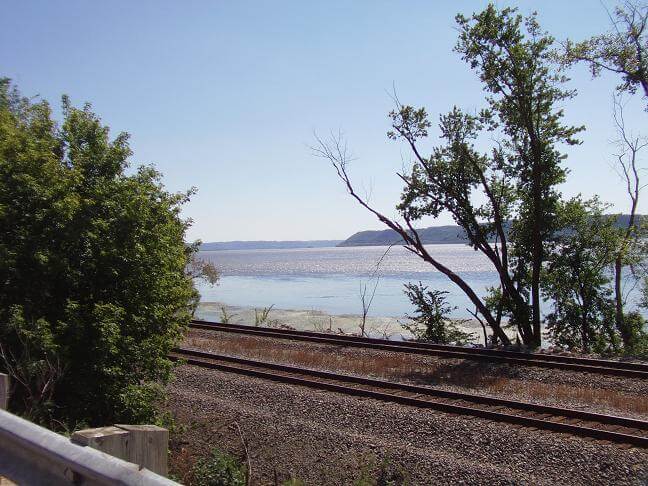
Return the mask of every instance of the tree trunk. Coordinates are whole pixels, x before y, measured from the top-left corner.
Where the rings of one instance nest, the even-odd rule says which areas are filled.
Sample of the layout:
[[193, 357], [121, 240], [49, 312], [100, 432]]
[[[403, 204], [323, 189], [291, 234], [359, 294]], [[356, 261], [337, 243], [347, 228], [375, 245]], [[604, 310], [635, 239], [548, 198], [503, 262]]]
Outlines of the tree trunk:
[[532, 324], [531, 337], [528, 344], [535, 348], [542, 346], [541, 345], [540, 302], [540, 276], [542, 263], [543, 249], [542, 232], [541, 227], [542, 211], [541, 206], [542, 202], [540, 164], [540, 155], [535, 163], [533, 171], [533, 210], [534, 220], [532, 224], [532, 275], [531, 286], [532, 308]]
[[421, 244], [407, 237], [415, 248], [421, 258], [434, 266], [438, 270], [445, 275], [462, 290], [475, 306], [478, 311], [482, 314], [493, 331], [493, 333], [502, 344], [507, 345], [511, 344], [510, 340], [501, 327], [500, 323], [494, 319], [491, 313], [474, 291], [464, 280], [451, 270], [432, 258]]
[[590, 349], [589, 336], [589, 321], [588, 323], [589, 305], [587, 299], [583, 296], [581, 296], [582, 305], [581, 318], [581, 333], [582, 349], [583, 353], [588, 353]]
[[620, 252], [615, 259], [615, 325], [620, 334], [624, 344], [624, 348], [628, 346], [630, 339], [630, 337], [625, 325], [623, 305], [622, 286], [622, 256]]
[[586, 317], [583, 314], [581, 325], [581, 330], [582, 352], [584, 353], [588, 353], [589, 351], [589, 345], [588, 326]]
[[624, 348], [629, 349], [632, 345], [632, 335], [626, 324], [624, 316], [622, 288], [622, 279], [623, 261], [628, 244], [632, 236], [636, 215], [636, 210], [638, 203], [638, 179], [636, 179], [634, 196], [631, 194], [632, 203], [630, 216], [621, 248], [615, 259], [615, 325], [621, 336], [623, 342]]

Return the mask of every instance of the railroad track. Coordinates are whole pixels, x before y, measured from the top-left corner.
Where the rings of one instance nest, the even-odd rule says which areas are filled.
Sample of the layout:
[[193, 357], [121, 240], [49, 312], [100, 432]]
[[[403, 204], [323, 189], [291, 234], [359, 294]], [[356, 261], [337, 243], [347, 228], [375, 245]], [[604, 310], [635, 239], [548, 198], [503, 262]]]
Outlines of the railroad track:
[[189, 349], [175, 349], [171, 355], [172, 359], [182, 359], [189, 365], [229, 372], [355, 396], [365, 397], [444, 412], [476, 417], [514, 425], [565, 433], [582, 437], [648, 448], [648, 421], [517, 401], [449, 391], [407, 384], [339, 374], [221, 355]]
[[324, 344], [358, 347], [415, 354], [432, 355], [444, 357], [466, 359], [559, 369], [648, 379], [648, 364], [587, 358], [580, 358], [547, 354], [518, 352], [456, 346], [370, 338], [303, 331], [290, 330], [221, 323], [198, 320], [193, 320], [190, 324], [191, 328], [244, 334], [253, 336], [295, 340]]

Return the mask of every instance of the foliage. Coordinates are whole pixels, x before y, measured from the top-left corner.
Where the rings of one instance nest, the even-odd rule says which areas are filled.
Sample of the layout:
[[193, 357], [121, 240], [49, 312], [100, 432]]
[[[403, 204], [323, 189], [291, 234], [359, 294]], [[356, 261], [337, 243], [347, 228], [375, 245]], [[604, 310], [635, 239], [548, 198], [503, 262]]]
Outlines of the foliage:
[[611, 286], [611, 276], [609, 269], [615, 259], [620, 240], [619, 230], [614, 226], [615, 218], [605, 217], [602, 213], [604, 208], [596, 199], [585, 201], [575, 198], [562, 204], [560, 215], [562, 231], [557, 234], [549, 251], [548, 264], [543, 275], [543, 290], [546, 297], [550, 299], [553, 311], [546, 316], [547, 330], [553, 341], [570, 349], [577, 349], [587, 352], [593, 350], [600, 352], [618, 347], [619, 338], [613, 325], [615, 309]]
[[281, 486], [306, 486], [306, 484], [303, 480], [296, 478], [291, 478], [281, 484], [283, 485]]
[[[620, 92], [635, 93], [638, 87], [644, 91], [644, 97], [648, 100], [648, 6], [645, 2], [626, 1], [614, 9], [614, 13], [611, 19], [613, 24], [611, 32], [593, 37], [587, 40], [576, 43], [568, 40], [565, 45], [564, 60], [568, 63], [583, 62], [587, 63], [594, 77], [599, 76], [602, 71], [608, 71], [622, 75], [623, 82], [616, 88]], [[648, 111], [648, 101], [645, 109]]]
[[[173, 365], [166, 355], [179, 339], [190, 318], [198, 295], [185, 271], [196, 248], [183, 243], [188, 223], [180, 218], [180, 210], [193, 191], [173, 195], [163, 189], [160, 174], [148, 166], [127, 173], [131, 153], [127, 134], [118, 134], [114, 139], [88, 104], [76, 109], [65, 96], [62, 103], [63, 123], [56, 125], [47, 102], [23, 98], [7, 79], [0, 81], [0, 227], [0, 340], [3, 350], [0, 370], [13, 372], [16, 383], [11, 406], [16, 412], [33, 414], [37, 420], [95, 424], [150, 421], [161, 390], [159, 384], [168, 379]], [[55, 369], [49, 391], [39, 399], [34, 393]]]
[[261, 326], [265, 325], [271, 327], [278, 325], [278, 321], [273, 319], [269, 317], [270, 313], [274, 307], [274, 303], [273, 305], [259, 309], [254, 308], [255, 316], [255, 326]]
[[447, 304], [445, 295], [449, 292], [436, 290], [429, 290], [421, 282], [417, 284], [405, 283], [405, 293], [415, 307], [415, 315], [406, 317], [411, 321], [401, 324], [403, 328], [411, 332], [417, 341], [431, 342], [443, 344], [453, 343], [458, 344], [464, 344], [470, 341], [473, 335], [460, 330], [456, 322], [449, 318], [449, 314], [456, 309]]
[[217, 284], [220, 279], [220, 275], [214, 264], [209, 261], [199, 258], [196, 255], [200, 245], [199, 241], [192, 244], [192, 250], [191, 257], [186, 270], [187, 274], [192, 278], [205, 280], [208, 284], [213, 285]]
[[399, 466], [393, 463], [389, 458], [384, 458], [377, 466], [375, 459], [371, 458], [367, 463], [362, 466], [359, 477], [352, 482], [353, 486], [405, 486], [410, 484], [408, 474]]
[[[624, 349], [625, 354], [648, 359], [648, 333], [646, 329], [647, 320], [638, 312], [630, 312], [625, 314], [624, 319], [630, 332], [631, 339], [627, 346]], [[646, 294], [646, 287], [644, 286], [643, 290], [644, 298]], [[641, 306], [645, 308], [645, 304]]]
[[[568, 79], [564, 76], [552, 50], [553, 38], [541, 31], [534, 15], [524, 19], [511, 8], [499, 10], [491, 4], [485, 10], [468, 18], [458, 14], [459, 39], [455, 49], [477, 74], [482, 82], [487, 106], [477, 115], [468, 114], [456, 107], [440, 118], [439, 127], [443, 144], [433, 149], [431, 156], [423, 156], [418, 144], [427, 137], [431, 124], [424, 108], [402, 105], [396, 97], [397, 109], [391, 112], [393, 130], [387, 133], [390, 138], [404, 140], [413, 155], [414, 163], [409, 173], [399, 175], [405, 186], [398, 209], [404, 224], [376, 210], [355, 190], [347, 170], [351, 157], [341, 135], [319, 143], [316, 154], [329, 160], [351, 196], [401, 237], [406, 248], [446, 276], [464, 292], [500, 343], [507, 345], [511, 341], [502, 328], [504, 322], [514, 325], [525, 344], [535, 348], [541, 344], [540, 274], [547, 257], [544, 244], [558, 229], [557, 213], [560, 199], [557, 186], [565, 180], [566, 170], [561, 166], [565, 157], [559, 147], [580, 143], [574, 137], [583, 128], [564, 125], [562, 104], [576, 93], [563, 88]], [[413, 224], [424, 217], [437, 217], [443, 213], [449, 214], [465, 233], [470, 245], [489, 259], [499, 276], [499, 290], [487, 296], [491, 303], [497, 296], [500, 301], [491, 306], [459, 275], [428, 252]], [[484, 138], [494, 142], [490, 151], [482, 154], [475, 145], [485, 142]]]
[[7, 331], [13, 333], [18, 345], [12, 348], [0, 342], [0, 362], [4, 364], [4, 368], [21, 392], [18, 396], [21, 401], [19, 407], [24, 413], [33, 420], [42, 422], [48, 420], [54, 407], [53, 396], [56, 384], [62, 377], [64, 371], [58, 357], [59, 347], [55, 344], [53, 335], [46, 322], [42, 319], [35, 322], [29, 322], [25, 320], [21, 308], [15, 305], [8, 314]]
[[[468, 18], [458, 14], [459, 40], [455, 49], [479, 76], [484, 86], [487, 107], [476, 116], [465, 113], [456, 107], [440, 118], [439, 127], [444, 144], [433, 149], [430, 157], [421, 157], [416, 143], [427, 135], [430, 124], [425, 110], [401, 105], [391, 115], [394, 129], [388, 136], [404, 139], [415, 153], [415, 163], [410, 173], [402, 176], [405, 187], [398, 209], [409, 224], [426, 216], [436, 217], [447, 211], [465, 232], [471, 245], [486, 255], [499, 274], [502, 303], [510, 322], [515, 324], [526, 345], [540, 345], [540, 272], [546, 256], [543, 246], [557, 228], [556, 212], [560, 201], [556, 186], [565, 180], [565, 170], [561, 164], [564, 157], [557, 145], [578, 143], [573, 136], [582, 129], [562, 124], [562, 103], [573, 96], [573, 92], [561, 88], [567, 79], [561, 75], [551, 53], [553, 38], [542, 32], [533, 15], [524, 19], [509, 8], [498, 10], [491, 4], [485, 10]], [[483, 301], [464, 289], [499, 339], [506, 344], [508, 339], [501, 330], [501, 322], [493, 316]], [[474, 146], [482, 133], [499, 140], [489, 153], [480, 153]], [[457, 276], [437, 265], [440, 270], [457, 282]], [[490, 243], [494, 236], [499, 246]]]
[[209, 457], [198, 460], [194, 466], [192, 472], [192, 479], [191, 484], [198, 486], [246, 486], [246, 476], [245, 467], [241, 464], [233, 457], [214, 448]]
[[228, 313], [227, 309], [224, 305], [220, 307], [221, 313], [221, 323], [226, 324], [228, 324], [232, 323], [233, 318], [237, 316], [233, 312], [232, 314]]
[[[583, 62], [589, 66], [593, 77], [598, 77], [603, 70], [619, 74], [622, 78], [622, 83], [617, 86], [617, 93], [635, 93], [639, 87], [643, 90], [644, 100], [648, 100], [648, 37], [646, 29], [648, 22], [648, 3], [628, 0], [615, 8], [610, 18], [612, 25], [611, 31], [577, 43], [566, 41], [562, 60], [567, 64]], [[648, 146], [648, 142], [644, 136], [635, 134], [626, 126], [623, 114], [623, 104], [618, 96], [614, 95], [614, 119], [618, 136], [614, 142], [618, 151], [615, 155], [615, 166], [625, 186], [630, 205], [630, 218], [620, 241], [613, 267], [614, 274], [615, 326], [621, 337], [625, 353], [632, 353], [640, 340], [641, 328], [635, 328], [633, 322], [626, 322], [626, 298], [623, 294], [623, 283], [629, 274], [623, 269], [630, 267], [632, 271], [629, 275], [631, 280], [636, 280], [637, 274], [635, 270], [645, 258], [646, 254], [644, 245], [640, 243], [645, 237], [645, 230], [636, 220], [640, 218], [636, 214], [641, 190], [646, 186], [640, 181], [640, 152]], [[648, 112], [648, 103], [645, 108]]]
[[[220, 274], [214, 264], [209, 261], [197, 257], [201, 242], [200, 241], [196, 241], [188, 247], [190, 257], [185, 269], [187, 276], [193, 280], [202, 280], [212, 286], [217, 285], [220, 279]], [[191, 302], [192, 312], [192, 318], [195, 314], [200, 300], [200, 296], [198, 292], [196, 292]]]

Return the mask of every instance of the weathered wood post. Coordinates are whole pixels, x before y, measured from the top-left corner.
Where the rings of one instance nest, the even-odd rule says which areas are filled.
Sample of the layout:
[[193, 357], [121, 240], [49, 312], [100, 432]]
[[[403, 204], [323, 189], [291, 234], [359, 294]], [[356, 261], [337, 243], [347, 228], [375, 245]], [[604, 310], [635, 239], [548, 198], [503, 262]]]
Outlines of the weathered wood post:
[[10, 379], [8, 375], [0, 373], [0, 409], [6, 410], [8, 407], [10, 387]]
[[160, 475], [167, 476], [168, 472], [168, 441], [169, 437], [168, 430], [154, 425], [119, 425], [82, 430], [74, 433], [71, 438], [72, 442], [97, 449], [108, 454], [138, 465]]
[[128, 460], [159, 474], [166, 476], [168, 475], [168, 451], [169, 433], [167, 429], [153, 425], [135, 425], [115, 424], [119, 428], [129, 432], [130, 436], [130, 454]]
[[129, 450], [129, 433], [121, 428], [111, 426], [97, 428], [85, 429], [74, 433], [71, 437], [71, 441], [77, 444], [90, 447], [101, 451], [118, 458], [128, 460]]

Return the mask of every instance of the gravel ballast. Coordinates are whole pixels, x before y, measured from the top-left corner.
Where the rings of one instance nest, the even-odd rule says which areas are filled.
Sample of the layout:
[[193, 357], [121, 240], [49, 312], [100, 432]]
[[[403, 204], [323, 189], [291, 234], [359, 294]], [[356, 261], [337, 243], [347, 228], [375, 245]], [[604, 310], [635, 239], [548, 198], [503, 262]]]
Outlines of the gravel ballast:
[[351, 484], [363, 474], [375, 478], [380, 464], [395, 478], [408, 478], [408, 484], [644, 484], [648, 481], [648, 451], [555, 433], [507, 425], [484, 420], [316, 390], [185, 365], [176, 369], [176, 378], [169, 388], [169, 406], [182, 430], [173, 440], [172, 466], [176, 471], [186, 469], [188, 460], [206, 454], [213, 447], [244, 457], [239, 428], [246, 441], [252, 466], [252, 484], [280, 484], [291, 477], [302, 479], [306, 484], [325, 485]]

